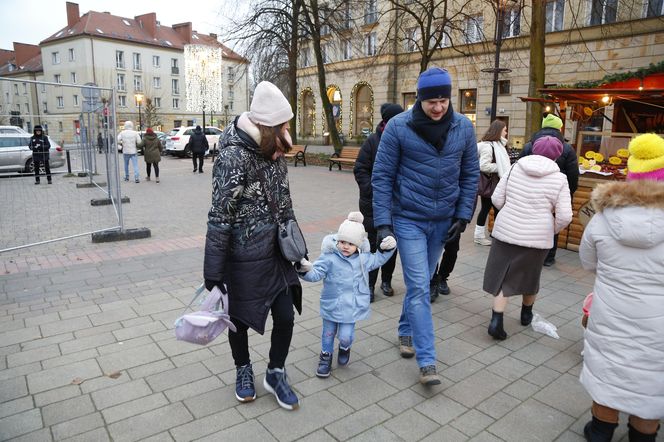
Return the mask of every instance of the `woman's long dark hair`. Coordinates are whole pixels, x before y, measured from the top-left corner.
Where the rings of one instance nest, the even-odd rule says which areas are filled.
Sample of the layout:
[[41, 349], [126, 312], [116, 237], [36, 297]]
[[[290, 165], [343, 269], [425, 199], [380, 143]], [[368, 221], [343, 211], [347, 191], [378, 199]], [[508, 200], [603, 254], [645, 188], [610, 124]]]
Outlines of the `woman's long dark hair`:
[[283, 124], [271, 127], [258, 124], [257, 125], [261, 136], [260, 149], [263, 156], [267, 159], [271, 159], [277, 150], [281, 151], [282, 153], [286, 153], [290, 151], [292, 147], [290, 142], [286, 139], [282, 133], [281, 128]]
[[501, 139], [502, 130], [506, 127], [506, 123], [500, 120], [494, 120], [491, 124], [486, 132], [480, 141], [500, 141]]

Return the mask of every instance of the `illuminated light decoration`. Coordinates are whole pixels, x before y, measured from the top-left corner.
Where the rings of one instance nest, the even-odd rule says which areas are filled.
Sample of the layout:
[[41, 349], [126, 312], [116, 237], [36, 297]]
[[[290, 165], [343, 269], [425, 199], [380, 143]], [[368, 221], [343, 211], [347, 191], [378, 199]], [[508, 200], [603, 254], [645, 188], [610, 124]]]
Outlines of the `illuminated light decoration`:
[[602, 97], [601, 101], [605, 104], [609, 104], [611, 100], [609, 96], [607, 95], [606, 95]]
[[304, 136], [304, 129], [305, 125], [304, 122], [305, 118], [304, 107], [304, 101], [307, 95], [311, 95], [313, 103], [313, 107], [308, 110], [311, 121], [312, 137], [316, 137], [316, 125], [315, 96], [311, 87], [306, 87], [300, 92], [300, 96], [298, 102], [298, 109], [297, 111], [300, 116], [299, 136]]
[[[327, 86], [327, 91], [328, 99], [330, 99], [331, 104], [334, 105], [334, 103], [339, 103], [339, 113], [337, 121], [337, 130], [340, 136], [342, 134], [342, 128], [343, 116], [341, 90], [339, 86], [335, 84], [331, 84]], [[323, 132], [327, 131], [325, 112], [321, 113], [323, 124]], [[331, 110], [334, 112], [334, 109]]]
[[[353, 127], [354, 129], [354, 116], [355, 102], [358, 90], [362, 87], [367, 87], [370, 93], [370, 101], [369, 108], [374, 110], [374, 100], [375, 102], [374, 92], [372, 87], [367, 81], [361, 81], [356, 83], [351, 92], [350, 101], [350, 116], [349, 114], [350, 125], [348, 137], [351, 138], [354, 136]], [[369, 123], [373, 131], [374, 125], [374, 112], [370, 112], [370, 118]]]
[[222, 67], [222, 48], [203, 45], [185, 45], [184, 49], [185, 77], [186, 109], [191, 112], [209, 111], [213, 112], [223, 110]]

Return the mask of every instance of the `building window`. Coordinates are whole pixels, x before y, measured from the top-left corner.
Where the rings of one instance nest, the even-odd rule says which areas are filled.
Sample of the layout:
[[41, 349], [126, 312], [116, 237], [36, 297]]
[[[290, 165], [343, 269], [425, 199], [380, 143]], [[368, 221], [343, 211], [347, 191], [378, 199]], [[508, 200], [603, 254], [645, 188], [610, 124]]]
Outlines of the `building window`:
[[141, 61], [141, 54], [139, 53], [133, 53], [133, 58], [132, 56], [133, 62], [133, 70], [142, 70]]
[[126, 104], [126, 96], [124, 95], [118, 95], [118, 106], [123, 108], [127, 107]]
[[229, 83], [235, 81], [235, 70], [233, 66], [228, 66], [227, 69], [227, 80]]
[[70, 77], [71, 83], [74, 84], [77, 82], [77, 77], [76, 72], [71, 72]]
[[42, 84], [41, 87], [41, 92], [44, 93], [46, 92], [46, 84]]
[[321, 24], [320, 29], [320, 35], [322, 36], [326, 36], [330, 34], [330, 28], [328, 24]]
[[171, 72], [173, 75], [177, 75], [179, 74], [178, 59], [172, 58], [171, 61]]
[[370, 32], [372, 33], [367, 34], [365, 38], [365, 54], [368, 56], [375, 56], [377, 52], [376, 41], [376, 33], [374, 32]]
[[548, 0], [546, 4], [546, 25], [545, 32], [550, 32], [561, 31], [563, 28], [564, 8], [565, 0]]
[[302, 48], [300, 53], [301, 65], [302, 67], [306, 67], [310, 66], [310, 53], [309, 48]]
[[121, 91], [127, 90], [126, 89], [125, 80], [125, 75], [123, 74], [117, 74], [117, 89]]
[[177, 79], [172, 79], [172, 94], [175, 95], [179, 95], [179, 80]]
[[179, 98], [173, 98], [172, 104], [174, 109], [179, 109]]
[[656, 17], [664, 15], [664, 0], [648, 0], [647, 10], [646, 13], [646, 17]]
[[404, 50], [407, 52], [414, 52], [418, 50], [419, 42], [419, 27], [413, 27], [406, 30], [404, 41]]
[[143, 90], [142, 83], [142, 76], [134, 76], [133, 81], [134, 91], [141, 91]]
[[61, 76], [61, 74], [55, 74], [54, 77], [54, 82], [57, 83], [62, 83]]
[[227, 88], [228, 96], [228, 100], [231, 101], [234, 99], [234, 91], [231, 85]]
[[156, 108], [160, 108], [161, 106], [161, 98], [159, 97], [155, 97], [153, 100], [154, 107]]
[[44, 113], [48, 113], [48, 105], [47, 101], [43, 101], [42, 103], [43, 111]]
[[153, 67], [159, 68], [160, 66], [160, 56], [153, 56], [152, 59], [153, 63]]
[[161, 81], [160, 77], [154, 77], [153, 80], [153, 87], [156, 89], [160, 89], [161, 87]]
[[331, 47], [329, 43], [325, 44], [321, 44], [321, 54], [324, 65], [331, 62]]
[[234, 106], [232, 101], [230, 101], [229, 104], [229, 110], [232, 111], [234, 110]]
[[13, 84], [14, 88], [14, 93], [15, 95], [19, 95], [19, 93], [18, 84]]
[[64, 108], [64, 100], [63, 96], [57, 96], [56, 98], [56, 102], [57, 108]]
[[511, 91], [511, 81], [509, 80], [499, 80], [498, 83], [498, 94], [501, 95], [510, 95]]
[[122, 51], [116, 51], [116, 68], [123, 69], [125, 68], [124, 52]]
[[177, 128], [182, 126], [182, 120], [174, 120], [174, 127]]
[[478, 15], [476, 16], [467, 18], [465, 22], [465, 37], [466, 43], [473, 43], [477, 42], [482, 41], [483, 37], [483, 15]]
[[367, 0], [367, 5], [364, 20], [364, 24], [372, 24], [376, 22], [378, 17], [377, 10], [377, 0]]
[[350, 40], [344, 40], [343, 43], [343, 58], [344, 60], [348, 60], [352, 59], [352, 44]]
[[342, 23], [342, 29], [349, 29], [351, 28], [352, 20], [351, 7], [350, 2], [346, 2], [344, 6], [344, 9]]
[[460, 109], [461, 113], [468, 115], [469, 114], [476, 114], [476, 103], [477, 89], [462, 89], [459, 91], [460, 103]]
[[79, 106], [79, 96], [77, 95], [73, 95], [73, 105], [75, 106]]
[[589, 25], [598, 25], [612, 23], [616, 21], [618, 0], [589, 0], [590, 4], [590, 8]]
[[450, 46], [450, 40], [449, 36], [450, 30], [448, 26], [443, 26], [439, 24], [436, 27], [435, 31], [432, 33], [430, 41], [430, 48], [444, 48]]
[[502, 37], [505, 38], [515, 37], [520, 35], [520, 9], [516, 8], [514, 9], [508, 9], [503, 12], [503, 33]]
[[60, 64], [60, 61], [59, 52], [52, 52], [52, 64], [55, 65]]
[[58, 122], [58, 126], [59, 132], [62, 132], [63, 130], [63, 126], [62, 122]]
[[68, 49], [68, 53], [69, 61], [71, 62], [75, 61], [75, 53], [74, 48], [70, 48]]
[[27, 85], [26, 83], [22, 83], [23, 95], [27, 94]]

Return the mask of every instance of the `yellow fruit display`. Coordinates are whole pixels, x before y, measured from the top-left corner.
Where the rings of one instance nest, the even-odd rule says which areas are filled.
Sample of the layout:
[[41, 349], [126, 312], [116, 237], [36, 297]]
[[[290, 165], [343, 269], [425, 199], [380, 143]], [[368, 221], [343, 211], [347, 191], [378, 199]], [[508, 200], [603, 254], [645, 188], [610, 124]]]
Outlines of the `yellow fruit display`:
[[581, 160], [580, 165], [582, 169], [586, 170], [590, 169], [591, 166], [589, 161], [585, 158]]
[[613, 156], [609, 158], [609, 163], [613, 165], [618, 165], [622, 164], [622, 159], [616, 156]]
[[628, 149], [619, 149], [617, 152], [617, 156], [623, 158], [627, 158], [629, 157], [629, 153]]
[[590, 170], [598, 172], [601, 171], [601, 166], [599, 165], [593, 165], [590, 169]]
[[594, 157], [597, 163], [600, 163], [604, 161], [604, 156], [600, 153], [595, 153], [595, 155]]
[[585, 157], [588, 159], [594, 159], [596, 154], [594, 151], [589, 151], [585, 153]]

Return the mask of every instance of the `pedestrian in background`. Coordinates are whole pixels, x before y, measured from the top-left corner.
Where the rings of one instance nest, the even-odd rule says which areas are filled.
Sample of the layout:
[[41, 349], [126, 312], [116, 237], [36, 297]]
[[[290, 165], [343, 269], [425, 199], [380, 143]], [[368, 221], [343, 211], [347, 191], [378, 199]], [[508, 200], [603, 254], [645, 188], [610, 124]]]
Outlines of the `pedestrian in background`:
[[192, 159], [194, 168], [193, 172], [203, 173], [203, 165], [205, 153], [209, 148], [209, 143], [200, 126], [196, 126], [189, 140], [189, 148], [192, 154]]
[[417, 83], [417, 100], [413, 108], [392, 118], [386, 127], [381, 138], [372, 174], [374, 223], [377, 229], [377, 243], [381, 244], [386, 237], [397, 236], [406, 289], [398, 330], [400, 355], [406, 358], [415, 356], [419, 367], [421, 383], [427, 385], [441, 384], [441, 380], [437, 373], [435, 339], [431, 310], [429, 285], [445, 242], [456, 240], [470, 220], [476, 198], [479, 172], [476, 141], [472, 123], [463, 115], [453, 111], [451, 100], [452, 81], [449, 72], [433, 66], [420, 74]]
[[48, 137], [43, 134], [42, 125], [36, 125], [33, 131], [33, 135], [30, 140], [28, 148], [32, 151], [32, 156], [35, 178], [35, 183], [36, 185], [40, 184], [40, 169], [43, 165], [47, 179], [48, 184], [52, 184], [52, 179], [51, 175], [49, 158], [50, 144]]
[[503, 340], [507, 337], [503, 324], [503, 315], [509, 296], [522, 295], [522, 305], [520, 319], [522, 326], [530, 325], [533, 316], [532, 309], [539, 289], [542, 265], [547, 255], [554, 234], [566, 227], [572, 221], [572, 209], [568, 183], [555, 161], [563, 152], [563, 143], [557, 137], [545, 136], [535, 140], [531, 155], [519, 159], [501, 179], [492, 196], [492, 204], [500, 210], [494, 224], [492, 234], [493, 238], [484, 273], [483, 289], [494, 296], [491, 320], [487, 331], [494, 339]]
[[[551, 136], [560, 140], [563, 145], [563, 153], [556, 161], [561, 172], [566, 176], [570, 193], [571, 200], [573, 200], [573, 195], [578, 187], [579, 169], [578, 160], [575, 149], [569, 144], [565, 140], [561, 132], [563, 125], [563, 121], [557, 116], [553, 114], [546, 114], [542, 121], [541, 125], [542, 129], [534, 134], [529, 142], [525, 144], [520, 156], [523, 157], [532, 154], [533, 145], [536, 140], [545, 136]], [[545, 266], [552, 266], [555, 262], [555, 257], [557, 249], [558, 233], [553, 236], [553, 244], [543, 264]]]
[[147, 128], [146, 132], [141, 142], [141, 146], [143, 146], [144, 158], [146, 165], [146, 180], [151, 181], [151, 168], [154, 167], [155, 176], [155, 180], [158, 184], [160, 182], [159, 173], [159, 163], [161, 159], [162, 146], [160, 141], [154, 132], [152, 128]]
[[104, 144], [103, 138], [101, 132], [99, 132], [97, 137], [97, 141], [98, 153], [102, 153], [103, 148]]
[[137, 153], [137, 147], [141, 141], [141, 139], [138, 132], [133, 130], [134, 127], [133, 122], [129, 120], [125, 122], [124, 128], [125, 129], [118, 134], [118, 150], [123, 153], [124, 167], [124, 181], [129, 181], [129, 162], [131, 161], [134, 172], [134, 179], [136, 183], [140, 183], [139, 176]]
[[334, 349], [334, 340], [336, 335], [339, 341], [338, 356], [338, 366], [343, 367], [349, 363], [351, 346], [354, 340], [355, 323], [360, 320], [367, 319], [370, 313], [370, 287], [368, 278], [369, 272], [380, 267], [393, 256], [397, 241], [392, 237], [385, 238], [380, 245], [381, 253], [371, 252], [369, 243], [363, 224], [363, 215], [359, 212], [351, 212], [340, 226], [336, 235], [328, 235], [323, 239], [320, 257], [312, 264], [304, 258], [300, 263], [300, 278], [310, 282], [324, 281], [320, 297], [320, 314], [323, 320], [322, 337], [322, 347], [315, 376], [325, 378], [330, 375]]
[[585, 425], [584, 433], [588, 441], [610, 441], [618, 424], [620, 411], [628, 415], [629, 441], [656, 441], [660, 421], [664, 414], [664, 140], [657, 134], [646, 134], [634, 138], [629, 145], [627, 182], [611, 182], [598, 185], [591, 194], [591, 201], [596, 213], [585, 228], [579, 250], [579, 257], [584, 268], [596, 273], [593, 290], [592, 307], [584, 334], [583, 368], [579, 379], [592, 399], [592, 420]]
[[238, 331], [229, 333], [229, 341], [236, 368], [236, 398], [242, 402], [254, 401], [256, 394], [253, 369], [248, 348], [248, 328], [263, 335], [268, 313], [272, 314], [272, 328], [267, 369], [263, 384], [264, 388], [275, 397], [282, 408], [293, 410], [299, 408], [299, 400], [289, 384], [285, 368], [294, 326], [294, 305], [300, 314], [302, 310], [302, 287], [293, 265], [282, 256], [277, 240], [278, 224], [295, 218], [290, 195], [287, 166], [284, 154], [291, 149], [292, 143], [288, 130], [288, 121], [294, 117], [290, 104], [281, 91], [272, 83], [263, 80], [255, 89], [249, 112], [244, 112], [224, 130], [219, 143], [223, 146], [214, 164], [212, 182], [212, 206], [209, 212], [205, 250], [204, 275], [206, 288], [210, 290], [215, 286], [228, 289], [229, 314]]
[[[373, 195], [371, 180], [374, 162], [382, 134], [389, 120], [404, 110], [399, 104], [385, 103], [381, 107], [381, 122], [376, 126], [376, 131], [367, 138], [361, 147], [354, 168], [354, 175], [359, 187], [359, 208], [364, 218], [363, 224], [367, 234], [371, 252], [377, 251], [376, 237], [377, 232], [374, 225], [372, 199]], [[394, 296], [394, 291], [391, 284], [393, 274], [396, 264], [397, 253], [395, 252], [386, 263], [380, 267], [381, 275], [381, 290], [384, 296]], [[375, 285], [377, 281], [379, 268], [369, 272], [370, 301], [374, 302]]]

